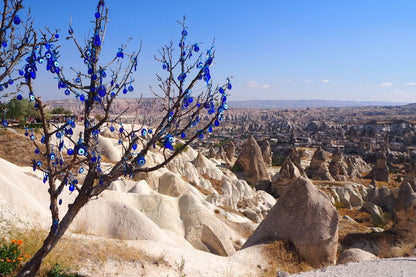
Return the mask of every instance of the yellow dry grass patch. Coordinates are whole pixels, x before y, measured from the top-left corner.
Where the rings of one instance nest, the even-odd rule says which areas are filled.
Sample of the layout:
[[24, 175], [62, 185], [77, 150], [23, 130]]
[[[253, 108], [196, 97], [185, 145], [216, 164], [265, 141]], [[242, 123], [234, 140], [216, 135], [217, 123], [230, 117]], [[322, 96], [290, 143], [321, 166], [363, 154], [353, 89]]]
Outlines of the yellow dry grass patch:
[[[144, 257], [140, 251], [134, 248], [127, 246], [126, 242], [118, 240], [113, 240], [96, 238], [91, 241], [87, 236], [81, 235], [65, 235], [51, 252], [44, 260], [38, 274], [40, 276], [46, 276], [48, 272], [58, 263], [61, 268], [67, 268], [73, 271], [78, 270], [87, 263], [92, 266], [92, 270], [98, 274], [100, 270], [107, 260], [126, 262], [143, 262], [143, 260], [149, 260], [149, 257]], [[2, 235], [12, 238], [21, 239], [23, 243], [20, 248], [23, 253], [33, 256], [42, 245], [44, 239], [47, 235], [46, 230], [36, 228], [28, 230], [22, 230], [10, 229], [7, 233]]]
[[294, 245], [287, 241], [276, 241], [267, 245], [265, 250], [267, 253], [269, 268], [264, 269], [264, 276], [276, 276], [276, 271], [284, 271], [290, 273], [294, 273], [306, 271], [313, 270], [314, 268], [304, 261], [297, 253]]

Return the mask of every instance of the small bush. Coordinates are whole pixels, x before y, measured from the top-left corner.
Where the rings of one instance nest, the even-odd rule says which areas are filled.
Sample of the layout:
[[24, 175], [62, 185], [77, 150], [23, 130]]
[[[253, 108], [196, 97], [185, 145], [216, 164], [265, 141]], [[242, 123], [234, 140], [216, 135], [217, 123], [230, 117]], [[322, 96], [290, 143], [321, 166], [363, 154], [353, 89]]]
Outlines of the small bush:
[[245, 170], [237, 163], [235, 163], [231, 169], [232, 171], [237, 172], [241, 172]]
[[48, 277], [74, 277], [78, 276], [77, 274], [68, 272], [70, 271], [70, 270], [66, 268], [62, 268], [59, 264], [60, 263], [56, 263], [54, 266], [47, 274]]
[[334, 204], [335, 208], [338, 210], [346, 207], [344, 205], [342, 202], [338, 201], [337, 200]]
[[3, 237], [0, 249], [0, 276], [7, 276], [15, 272], [18, 268], [23, 260], [27, 259], [29, 256], [21, 253], [19, 246], [23, 243], [22, 240], [16, 240], [14, 239], [9, 242]]

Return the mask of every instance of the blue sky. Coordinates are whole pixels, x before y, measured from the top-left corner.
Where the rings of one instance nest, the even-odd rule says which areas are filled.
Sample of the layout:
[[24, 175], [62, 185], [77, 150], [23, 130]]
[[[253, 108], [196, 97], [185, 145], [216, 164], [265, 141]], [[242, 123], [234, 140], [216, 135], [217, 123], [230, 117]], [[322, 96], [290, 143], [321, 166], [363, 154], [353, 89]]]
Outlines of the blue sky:
[[[189, 28], [189, 39], [198, 42], [204, 42], [202, 48], [209, 47], [215, 38], [216, 63], [212, 69], [214, 81], [220, 83], [228, 76], [234, 76], [231, 100], [278, 99], [374, 100], [404, 102], [416, 102], [416, 1], [358, 0], [341, 1], [335, 0], [322, 1], [308, 0], [273, 0], [252, 1], [244, 0], [178, 1], [158, 0], [136, 1], [107, 1], [110, 21], [106, 37], [105, 52], [110, 60], [121, 44], [131, 37], [130, 49], [137, 48], [142, 42], [142, 49], [139, 59], [139, 68], [136, 75], [135, 96], [150, 96], [149, 85], [156, 86], [155, 74], [161, 71], [161, 65], [152, 58], [162, 46], [170, 41], [177, 42], [182, 31], [176, 22], [186, 15]], [[44, 0], [26, 0], [25, 6], [31, 8], [37, 28], [60, 29], [62, 38], [66, 34], [70, 17], [76, 34], [80, 40], [87, 36], [94, 14], [97, 1], [91, 0], [50, 1]], [[36, 85], [46, 99], [63, 99], [63, 92], [56, 90], [56, 81], [44, 73]], [[70, 66], [76, 66], [75, 48], [70, 43], [63, 41], [60, 62], [66, 71]]]

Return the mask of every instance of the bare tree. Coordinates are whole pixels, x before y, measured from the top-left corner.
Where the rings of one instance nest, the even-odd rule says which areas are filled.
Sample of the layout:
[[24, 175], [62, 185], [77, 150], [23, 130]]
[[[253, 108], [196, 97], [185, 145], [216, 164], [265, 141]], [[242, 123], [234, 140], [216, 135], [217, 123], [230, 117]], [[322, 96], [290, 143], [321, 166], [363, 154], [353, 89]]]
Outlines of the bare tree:
[[[19, 69], [25, 57], [29, 59], [28, 54], [35, 51], [40, 46], [51, 43], [57, 40], [58, 36], [56, 32], [41, 33], [41, 37], [39, 38], [33, 27], [33, 22], [29, 11], [24, 17], [20, 17], [19, 13], [23, 10], [23, 0], [3, 0], [0, 7], [0, 85], [0, 98], [6, 99], [15, 94], [16, 90], [9, 89], [12, 85], [17, 84], [17, 80], [24, 78], [30, 78], [35, 79], [37, 68], [35, 63], [33, 67], [27, 64], [25, 68]], [[3, 127], [8, 127], [8, 122], [4, 116], [2, 123]], [[18, 100], [23, 99], [20, 93], [17, 97]], [[37, 59], [37, 57], [32, 57], [32, 59]]]
[[[221, 86], [213, 85], [210, 69], [214, 62], [215, 52], [213, 46], [204, 53], [198, 44], [189, 42], [187, 29], [184, 19], [180, 24], [183, 29], [176, 52], [173, 42], [162, 48], [156, 60], [160, 62], [164, 73], [156, 76], [160, 83], [158, 90], [154, 92], [163, 104], [159, 111], [160, 117], [157, 124], [152, 124], [149, 118], [137, 118], [134, 125], [127, 126], [120, 120], [123, 113], [115, 114], [111, 112], [114, 101], [119, 95], [133, 91], [134, 80], [133, 75], [138, 65], [138, 55], [140, 51], [130, 54], [125, 51], [126, 45], [121, 45], [111, 61], [103, 63], [100, 56], [104, 41], [105, 32], [108, 21], [108, 10], [104, 4], [104, 0], [100, 0], [97, 5], [92, 36], [85, 40], [85, 45], [81, 45], [76, 38], [73, 30], [70, 25], [68, 38], [73, 41], [85, 65], [85, 70], [71, 69], [73, 77], [69, 78], [57, 61], [58, 51], [50, 45], [43, 55], [49, 70], [58, 77], [58, 85], [66, 95], [75, 95], [83, 105], [82, 122], [77, 122], [74, 117], [63, 124], [48, 125], [42, 100], [33, 91], [32, 78], [26, 78], [25, 83], [29, 90], [29, 94], [39, 111], [43, 124], [41, 144], [30, 131], [26, 133], [36, 146], [40, 159], [33, 161], [33, 168], [44, 171], [44, 181], [49, 187], [51, 219], [51, 227], [43, 245], [19, 273], [18, 276], [34, 276], [39, 269], [43, 259], [54, 247], [64, 234], [79, 211], [90, 199], [98, 196], [114, 181], [122, 177], [130, 177], [137, 173], [154, 171], [164, 166], [196, 139], [202, 139], [223, 120], [223, 114], [227, 108], [227, 92], [231, 87], [230, 78]], [[98, 147], [101, 132], [107, 129], [118, 134], [120, 144], [123, 150], [121, 160], [103, 168], [101, 154]], [[60, 221], [60, 195], [65, 188], [78, 194]], [[163, 161], [157, 164], [146, 163], [146, 157], [150, 150], [163, 154]], [[77, 124], [83, 128], [81, 133], [77, 138], [73, 131]], [[92, 115], [97, 113], [101, 115], [98, 119]], [[80, 174], [86, 177], [82, 180], [78, 178]], [[179, 138], [181, 143], [175, 144]]]

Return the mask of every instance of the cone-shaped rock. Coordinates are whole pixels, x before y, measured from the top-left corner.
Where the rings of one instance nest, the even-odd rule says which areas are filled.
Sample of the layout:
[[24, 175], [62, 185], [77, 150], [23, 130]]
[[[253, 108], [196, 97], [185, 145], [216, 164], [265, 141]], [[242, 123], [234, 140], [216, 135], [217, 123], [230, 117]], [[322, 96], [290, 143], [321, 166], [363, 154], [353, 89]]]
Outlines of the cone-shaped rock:
[[226, 155], [228, 159], [231, 163], [234, 162], [235, 158], [235, 154], [236, 148], [235, 144], [231, 141], [225, 146], [225, 149], [224, 149], [226, 153]]
[[272, 154], [270, 144], [268, 140], [266, 139], [262, 141], [261, 141], [259, 145], [261, 149], [264, 162], [265, 162], [265, 165], [269, 167], [272, 166]]
[[334, 181], [334, 179], [331, 175], [329, 171], [328, 164], [328, 159], [326, 154], [320, 146], [315, 152], [313, 156], [311, 161], [310, 166], [307, 171], [308, 177], [312, 179], [319, 180], [327, 180]]
[[315, 265], [323, 265], [334, 264], [336, 258], [338, 238], [338, 214], [336, 210], [325, 193], [316, 188], [310, 180], [303, 177], [298, 177], [290, 186], [282, 196], [263, 221], [245, 243], [242, 248], [244, 248], [266, 242], [281, 240], [290, 240], [295, 246], [300, 255], [309, 263]]
[[376, 152], [376, 165], [373, 169], [365, 178], [370, 179], [374, 179], [378, 181], [389, 181], [389, 169], [386, 162], [387, 159], [385, 154], [381, 152]]
[[269, 175], [268, 175], [265, 163], [264, 162], [261, 150], [259, 146], [253, 136], [250, 136], [247, 140], [243, 147], [242, 151], [237, 160], [234, 167], [240, 168], [244, 173], [246, 181], [252, 183], [257, 183], [265, 181], [270, 181]]

